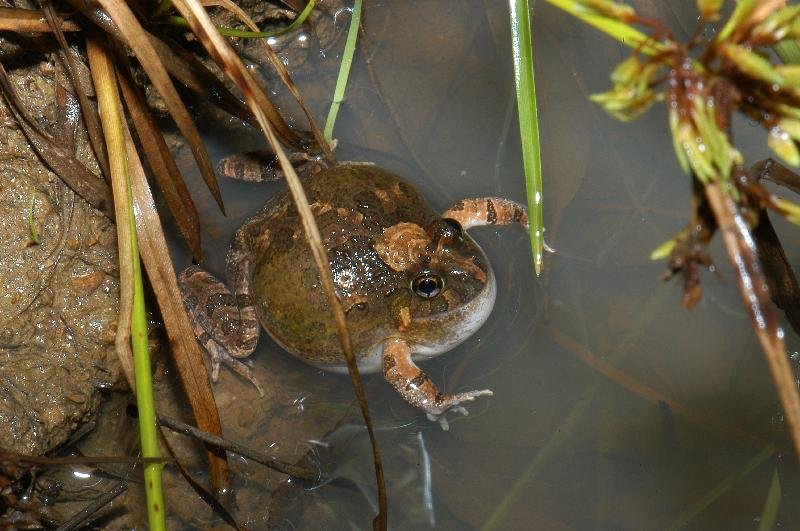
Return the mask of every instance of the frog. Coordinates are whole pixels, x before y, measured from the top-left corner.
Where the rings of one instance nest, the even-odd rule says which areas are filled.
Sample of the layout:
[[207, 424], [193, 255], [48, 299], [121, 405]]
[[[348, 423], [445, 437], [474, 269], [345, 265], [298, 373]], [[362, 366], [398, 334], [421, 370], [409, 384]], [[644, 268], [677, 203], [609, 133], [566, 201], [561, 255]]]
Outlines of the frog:
[[[463, 404], [493, 393], [488, 389], [443, 394], [417, 364], [453, 349], [476, 332], [488, 318], [494, 306], [497, 290], [495, 275], [485, 253], [466, 231], [472, 227], [515, 224], [529, 226], [525, 206], [500, 197], [464, 198], [439, 215], [410, 182], [370, 163], [343, 163], [306, 172], [302, 182], [330, 264], [336, 296], [344, 311], [357, 365], [362, 375], [380, 372], [404, 400], [447, 429], [446, 412], [469, 413]], [[340, 345], [335, 322], [296, 208], [287, 190], [268, 200], [261, 210], [243, 223], [235, 233], [226, 257], [226, 284], [198, 266], [191, 266], [179, 274], [179, 285], [196, 334], [211, 359], [213, 381], [217, 380], [221, 363], [250, 381], [263, 396], [263, 390], [254, 375], [249, 357], [255, 349], [262, 329], [282, 348], [307, 364], [328, 372], [346, 374], [348, 370]], [[254, 181], [260, 173], [237, 170], [228, 176]]]

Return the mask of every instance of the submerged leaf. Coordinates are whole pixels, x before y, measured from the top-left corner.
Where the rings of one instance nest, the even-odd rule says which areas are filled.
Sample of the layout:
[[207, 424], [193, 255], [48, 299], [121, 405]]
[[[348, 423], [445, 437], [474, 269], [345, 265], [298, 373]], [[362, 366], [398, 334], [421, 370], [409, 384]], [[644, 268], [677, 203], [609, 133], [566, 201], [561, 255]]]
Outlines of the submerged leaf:
[[58, 146], [49, 135], [39, 128], [38, 124], [30, 117], [18, 97], [1, 62], [0, 65], [0, 92], [6, 100], [20, 127], [33, 148], [47, 166], [73, 190], [90, 204], [110, 218], [114, 220], [114, 207], [110, 189], [106, 182], [90, 171], [76, 158], [70, 153]]

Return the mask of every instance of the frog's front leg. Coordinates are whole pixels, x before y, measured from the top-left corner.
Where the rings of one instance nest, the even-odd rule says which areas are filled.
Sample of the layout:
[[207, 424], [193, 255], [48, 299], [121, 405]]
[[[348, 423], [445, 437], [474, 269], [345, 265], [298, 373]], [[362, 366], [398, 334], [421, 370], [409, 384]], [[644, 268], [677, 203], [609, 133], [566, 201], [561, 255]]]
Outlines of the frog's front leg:
[[398, 338], [390, 338], [383, 343], [383, 373], [385, 378], [400, 394], [408, 403], [424, 411], [429, 419], [433, 421], [438, 420], [444, 431], [449, 428], [445, 415], [446, 411], [457, 411], [467, 416], [468, 412], [460, 403], [474, 400], [477, 396], [492, 395], [492, 391], [488, 390], [473, 391], [449, 395], [444, 395], [439, 392], [436, 386], [420, 368], [416, 366], [411, 357], [411, 350], [406, 341]]
[[523, 205], [507, 199], [494, 197], [478, 198], [463, 199], [442, 214], [442, 217], [456, 220], [465, 230], [475, 226], [496, 225], [506, 225], [518, 223], [528, 229], [528, 217], [526, 209]]
[[212, 380], [217, 382], [220, 364], [223, 363], [254, 385], [261, 396], [265, 395], [263, 389], [253, 374], [250, 366], [241, 360], [253, 352], [258, 342], [260, 327], [250, 296], [249, 284], [246, 280], [249, 269], [249, 260], [238, 255], [246, 254], [244, 240], [246, 234], [241, 229], [237, 234], [229, 252], [228, 264], [237, 263], [238, 268], [229, 267], [227, 273], [233, 287], [233, 293], [221, 282], [207, 272], [195, 266], [185, 269], [177, 278], [185, 304], [192, 321], [196, 337], [210, 355], [212, 363]]

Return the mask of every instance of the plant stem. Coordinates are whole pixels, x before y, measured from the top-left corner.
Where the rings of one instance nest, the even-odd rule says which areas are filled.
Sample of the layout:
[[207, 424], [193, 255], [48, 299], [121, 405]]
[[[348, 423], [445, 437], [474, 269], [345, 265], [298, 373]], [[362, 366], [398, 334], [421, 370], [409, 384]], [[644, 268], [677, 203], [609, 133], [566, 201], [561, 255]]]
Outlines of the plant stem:
[[[130, 343], [134, 359], [135, 387], [139, 416], [140, 438], [143, 458], [160, 458], [151, 374], [143, 285], [131, 191], [129, 171], [119, 94], [117, 90], [114, 67], [107, 51], [97, 42], [90, 40], [88, 48], [91, 69], [96, 88], [98, 103], [109, 159], [118, 235], [120, 242], [120, 262], [128, 261], [132, 275], [133, 293], [131, 317]], [[165, 511], [161, 481], [162, 462], [151, 462], [144, 465], [143, 469], [149, 527], [153, 531], [166, 530]]]
[[538, 277], [542, 270], [544, 242], [542, 176], [538, 121], [528, 1], [524, 0], [509, 0], [513, 58], [521, 144], [525, 177], [530, 226], [529, 231], [534, 263], [534, 269]]
[[326, 122], [324, 132], [325, 139], [329, 142], [333, 139], [332, 133], [340, 105], [343, 100], [355, 51], [358, 29], [360, 24], [362, 0], [355, 0], [352, 10], [352, 14], [346, 42], [342, 57], [339, 73], [332, 102]]

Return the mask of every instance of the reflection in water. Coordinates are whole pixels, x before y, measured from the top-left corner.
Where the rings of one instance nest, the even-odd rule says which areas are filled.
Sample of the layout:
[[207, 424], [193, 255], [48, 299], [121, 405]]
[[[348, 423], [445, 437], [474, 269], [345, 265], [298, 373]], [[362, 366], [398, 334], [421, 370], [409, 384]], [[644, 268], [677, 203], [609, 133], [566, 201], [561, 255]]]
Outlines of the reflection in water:
[[420, 465], [421, 471], [420, 485], [422, 493], [423, 504], [428, 515], [428, 522], [431, 527], [435, 526], [435, 516], [432, 491], [432, 478], [430, 457], [424, 441], [423, 433], [421, 431], [417, 433], [417, 439], [419, 446]]

